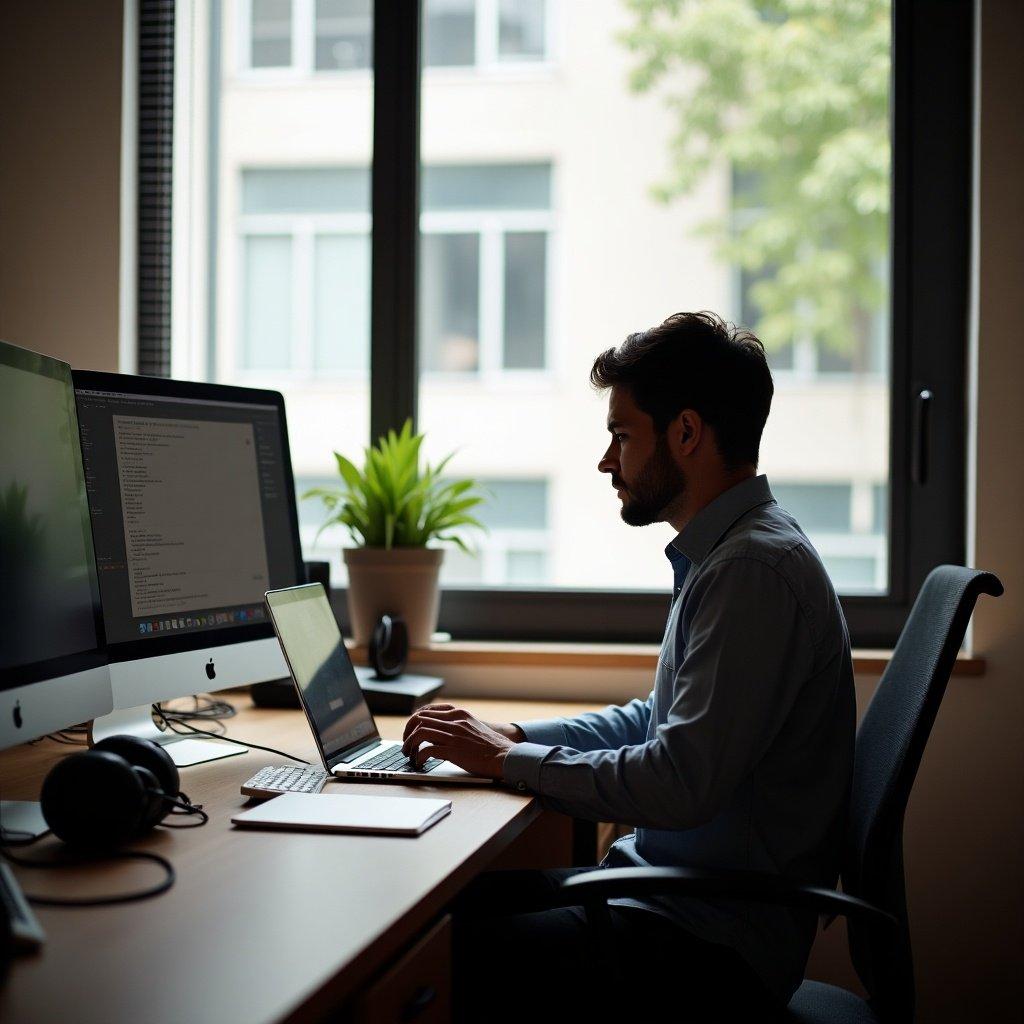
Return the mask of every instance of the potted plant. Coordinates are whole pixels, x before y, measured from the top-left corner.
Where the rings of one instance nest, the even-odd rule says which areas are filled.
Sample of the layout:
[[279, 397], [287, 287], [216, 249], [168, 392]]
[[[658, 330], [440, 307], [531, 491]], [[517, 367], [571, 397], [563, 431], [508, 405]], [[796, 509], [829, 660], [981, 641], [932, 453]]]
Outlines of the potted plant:
[[348, 606], [355, 644], [366, 644], [381, 614], [401, 615], [407, 624], [411, 646], [426, 646], [436, 628], [439, 608], [438, 578], [445, 549], [427, 546], [433, 541], [449, 542], [472, 554], [460, 533], [465, 527], [485, 529], [469, 511], [484, 500], [474, 480], [443, 480], [442, 474], [455, 452], [433, 467], [419, 460], [424, 434], [414, 434], [409, 419], [398, 433], [393, 430], [366, 449], [362, 471], [340, 453], [334, 452], [343, 487], [315, 488], [303, 493], [303, 499], [320, 498], [328, 514], [319, 531], [335, 523], [345, 526], [356, 546], [343, 549], [348, 575]]

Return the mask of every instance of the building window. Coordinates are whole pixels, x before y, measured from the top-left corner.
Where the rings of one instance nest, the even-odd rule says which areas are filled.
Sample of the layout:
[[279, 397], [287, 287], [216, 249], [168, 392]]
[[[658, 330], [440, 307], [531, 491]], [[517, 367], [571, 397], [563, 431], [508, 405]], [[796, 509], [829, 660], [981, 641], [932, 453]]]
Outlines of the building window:
[[[247, 0], [242, 9], [243, 67], [250, 70], [288, 69], [302, 73], [364, 71], [372, 66], [373, 34], [373, 0]], [[486, 69], [541, 63], [549, 57], [549, 20], [551, 0], [424, 0], [423, 62], [425, 67]]]
[[752, 271], [739, 267], [736, 274], [738, 295], [734, 303], [739, 312], [739, 323], [754, 330], [765, 344], [767, 358], [773, 373], [791, 374], [795, 378], [807, 378], [832, 375], [871, 375], [883, 377], [888, 373], [887, 319], [885, 309], [865, 315], [862, 336], [854, 351], [840, 351], [811, 336], [804, 335], [777, 337], [760, 332], [763, 312], [756, 298], [758, 284], [773, 278], [778, 268], [770, 268]]
[[424, 0], [424, 24], [423, 61], [425, 67], [473, 67], [484, 68], [544, 61], [548, 56], [548, 25], [549, 3], [544, 0]]
[[312, 169], [247, 169], [242, 174], [240, 233], [244, 254], [241, 264], [242, 336], [236, 359], [238, 370], [255, 372], [282, 371], [298, 377], [367, 374], [369, 363], [369, 176], [364, 168], [316, 168]]
[[371, 0], [316, 0], [314, 64], [317, 71], [344, 71], [370, 68], [372, 64], [372, 31], [373, 17]]
[[420, 350], [423, 371], [455, 374], [508, 370], [543, 370], [546, 366], [548, 240], [552, 225], [549, 165], [525, 164], [480, 166], [437, 166], [424, 168], [420, 282]]
[[[236, 365], [243, 371], [289, 371], [297, 375], [367, 373], [369, 356], [369, 260], [368, 171], [354, 168], [308, 168], [304, 169], [246, 169], [242, 175], [241, 341]], [[544, 369], [546, 364], [547, 244], [551, 226], [549, 172], [547, 165], [433, 166], [425, 169], [420, 311], [423, 369], [443, 373]]]
[[249, 35], [249, 63], [252, 68], [277, 68], [291, 66], [293, 59], [292, 33], [293, 11], [292, 0], [251, 0]]

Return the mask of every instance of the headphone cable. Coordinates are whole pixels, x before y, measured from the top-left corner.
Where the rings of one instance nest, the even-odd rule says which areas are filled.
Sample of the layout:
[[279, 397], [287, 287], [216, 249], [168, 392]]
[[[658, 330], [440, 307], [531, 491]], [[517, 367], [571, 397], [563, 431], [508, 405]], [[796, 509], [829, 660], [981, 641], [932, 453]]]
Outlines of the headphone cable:
[[[141, 860], [155, 863], [164, 869], [165, 875], [162, 881], [146, 889], [128, 893], [97, 897], [54, 897], [23, 893], [25, 899], [35, 906], [71, 908], [76, 907], [95, 907], [121, 904], [138, 901], [160, 895], [167, 891], [176, 883], [176, 873], [170, 861], [158, 854], [146, 851], [106, 851], [93, 858], [97, 861], [110, 859], [123, 860]], [[19, 866], [34, 869], [57, 869], [78, 867], [91, 862], [92, 858], [84, 858], [70, 862], [42, 862], [16, 856], [6, 849], [0, 849], [0, 854], [9, 861]]]
[[175, 816], [181, 816], [198, 815], [200, 820], [192, 822], [173, 824], [165, 820], [157, 823], [160, 827], [184, 829], [201, 827], [209, 821], [209, 816], [202, 805], [193, 804], [187, 794], [179, 790], [176, 798], [160, 794], [170, 806], [169, 814]]

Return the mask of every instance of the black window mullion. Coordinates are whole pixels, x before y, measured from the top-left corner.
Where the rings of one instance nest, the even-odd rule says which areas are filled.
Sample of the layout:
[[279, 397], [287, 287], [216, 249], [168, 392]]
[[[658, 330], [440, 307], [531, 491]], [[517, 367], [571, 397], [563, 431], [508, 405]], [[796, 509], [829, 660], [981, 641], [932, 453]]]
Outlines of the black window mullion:
[[421, 0], [375, 0], [373, 56], [374, 102], [372, 200], [370, 435], [374, 440], [390, 428], [397, 428], [408, 418], [416, 422], [418, 386], [417, 331], [417, 274], [419, 239], [419, 172]]

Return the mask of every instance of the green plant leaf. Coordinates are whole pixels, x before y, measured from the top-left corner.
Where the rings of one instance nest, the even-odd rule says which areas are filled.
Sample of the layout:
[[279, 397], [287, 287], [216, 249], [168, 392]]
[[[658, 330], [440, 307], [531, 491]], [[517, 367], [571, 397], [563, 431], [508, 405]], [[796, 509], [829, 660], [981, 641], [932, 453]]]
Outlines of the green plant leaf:
[[441, 476], [455, 454], [451, 453], [434, 466], [422, 462], [423, 434], [414, 433], [411, 420], [406, 420], [398, 431], [389, 430], [365, 450], [362, 470], [339, 452], [334, 453], [343, 489], [313, 488], [304, 497], [320, 499], [329, 515], [317, 535], [333, 523], [344, 525], [356, 543], [371, 547], [424, 547], [433, 540], [442, 540], [470, 552], [457, 528], [485, 529], [479, 521], [465, 513], [483, 502], [486, 497], [474, 480], [442, 480]]

